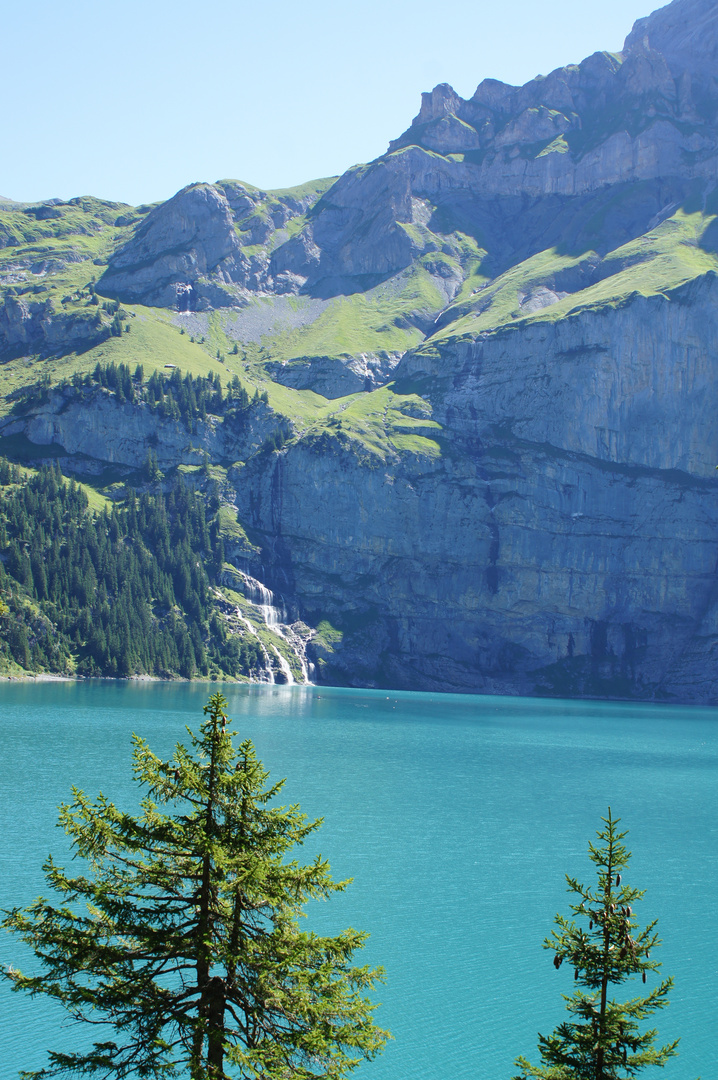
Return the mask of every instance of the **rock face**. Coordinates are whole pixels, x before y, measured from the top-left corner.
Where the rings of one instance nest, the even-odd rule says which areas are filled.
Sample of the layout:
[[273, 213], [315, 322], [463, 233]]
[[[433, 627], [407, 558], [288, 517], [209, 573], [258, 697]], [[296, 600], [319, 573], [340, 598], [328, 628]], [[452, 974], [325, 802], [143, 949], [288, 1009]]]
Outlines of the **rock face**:
[[239, 494], [242, 519], [265, 537], [265, 560], [273, 563], [275, 585], [294, 594], [314, 624], [325, 619], [342, 632], [329, 649], [316, 652], [320, 669], [329, 681], [484, 692], [577, 694], [718, 700], [718, 486], [714, 478], [718, 438], [718, 391], [714, 372], [718, 340], [718, 280], [712, 275], [665, 298], [635, 298], [621, 307], [520, 330], [504, 330], [483, 339], [407, 354], [396, 373], [429, 398], [442, 429], [440, 457], [407, 456], [395, 462], [361, 458], [337, 438], [330, 450], [306, 438], [254, 469], [248, 465]]
[[108, 336], [109, 330], [99, 311], [66, 313], [62, 311], [57, 311], [52, 299], [9, 295], [0, 307], [0, 345], [4, 353], [16, 353], [66, 351], [73, 348], [84, 348], [102, 341]]
[[12, 414], [0, 421], [0, 436], [23, 436], [36, 446], [61, 447], [70, 458], [77, 456], [106, 465], [119, 465], [131, 470], [144, 466], [149, 446], [155, 450], [159, 467], [165, 469], [181, 465], [201, 465], [206, 452], [213, 461], [235, 462], [257, 452], [266, 438], [275, 430], [276, 424], [272, 413], [261, 403], [254, 407], [243, 422], [221, 422], [215, 417], [195, 421], [191, 433], [182, 422], [164, 418], [144, 404], [119, 403], [115, 395], [103, 389], [77, 391], [71, 386], [52, 392], [41, 406]]
[[230, 208], [225, 196], [212, 185], [198, 184], [184, 189], [149, 214], [138, 229], [132, 241], [116, 257], [102, 279], [103, 292], [131, 302], [139, 300], [159, 306], [178, 306], [181, 310], [194, 305], [194, 286], [197, 280], [211, 272], [220, 273], [223, 264], [239, 251], [239, 244], [234, 232]]
[[302, 357], [287, 363], [269, 362], [264, 366], [275, 382], [300, 390], [309, 389], [328, 399], [334, 399], [362, 391], [369, 391], [388, 382], [392, 377], [401, 358], [397, 355], [386, 354], [338, 357]]

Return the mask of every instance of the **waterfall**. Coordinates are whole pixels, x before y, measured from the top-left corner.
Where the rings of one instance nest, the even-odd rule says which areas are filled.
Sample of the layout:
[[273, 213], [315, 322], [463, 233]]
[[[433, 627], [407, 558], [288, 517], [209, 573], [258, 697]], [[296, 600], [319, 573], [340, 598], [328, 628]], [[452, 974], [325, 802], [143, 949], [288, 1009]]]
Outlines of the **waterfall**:
[[281, 635], [287, 642], [292, 649], [298, 661], [302, 675], [302, 681], [306, 684], [311, 684], [314, 673], [314, 664], [306, 660], [306, 641], [295, 631], [294, 626], [285, 626], [281, 630]]
[[270, 656], [264, 644], [255, 629], [250, 620], [242, 614], [241, 610], [237, 607], [236, 612], [238, 617], [246, 626], [251, 634], [257, 638], [265, 658], [266, 668], [268, 675], [268, 680], [270, 684], [274, 684], [274, 675]]
[[[279, 597], [279, 605], [275, 601], [275, 595], [267, 586], [244, 571], [236, 570], [237, 575], [242, 579], [245, 598], [259, 610], [266, 626], [275, 635], [285, 641], [297, 659], [301, 672], [303, 684], [310, 684], [314, 666], [306, 660], [305, 640], [289, 622], [289, 616]], [[278, 648], [272, 646], [272, 650], [276, 655], [279, 667], [289, 685], [294, 685], [296, 681], [286, 658]], [[275, 680], [270, 666], [271, 682]], [[242, 617], [244, 622], [252, 626], [246, 618]], [[268, 656], [267, 649], [262, 645], [264, 652]]]
[[278, 659], [279, 665], [281, 670], [285, 676], [287, 684], [294, 685], [295, 681], [289, 663], [279, 649], [273, 649]]
[[244, 581], [247, 599], [261, 610], [265, 624], [276, 633], [279, 625], [287, 621], [286, 609], [275, 606], [273, 592], [262, 583], [246, 574], [241, 574]]

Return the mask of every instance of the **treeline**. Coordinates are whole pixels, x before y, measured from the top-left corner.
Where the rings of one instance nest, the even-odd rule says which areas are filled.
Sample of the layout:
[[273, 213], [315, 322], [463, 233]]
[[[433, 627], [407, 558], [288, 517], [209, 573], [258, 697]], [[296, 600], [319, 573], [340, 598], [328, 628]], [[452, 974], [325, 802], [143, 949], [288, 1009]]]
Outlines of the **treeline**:
[[[133, 403], [146, 402], [152, 411], [165, 418], [182, 420], [189, 429], [194, 420], [205, 420], [208, 414], [220, 417], [235, 417], [260, 402], [268, 404], [268, 394], [257, 390], [251, 398], [235, 373], [224, 389], [219, 371], [212, 372], [207, 376], [194, 376], [175, 367], [166, 375], [154, 369], [146, 382], [143, 365], [138, 364], [133, 372], [129, 364], [111, 362], [104, 365], [98, 362], [93, 371], [85, 374], [75, 373], [70, 381], [65, 380], [56, 387], [62, 391], [71, 385], [77, 392], [100, 385], [114, 394], [120, 403], [128, 402]], [[50, 388], [49, 376], [32, 386], [24, 388], [16, 403], [16, 409], [20, 411], [45, 402]]]
[[235, 676], [260, 672], [265, 662], [259, 641], [233, 636], [213, 606], [212, 585], [222, 568], [225, 553], [219, 532], [218, 497], [196, 493], [178, 476], [168, 492], [131, 493], [123, 503], [91, 515], [85, 492], [72, 480], [66, 482], [57, 467], [44, 468], [28, 479], [0, 458], [2, 498], [0, 505], [0, 592], [10, 612], [0, 622], [0, 648], [24, 669], [64, 672], [74, 668], [78, 674], [120, 677], [136, 674], [194, 676], [215, 673]]

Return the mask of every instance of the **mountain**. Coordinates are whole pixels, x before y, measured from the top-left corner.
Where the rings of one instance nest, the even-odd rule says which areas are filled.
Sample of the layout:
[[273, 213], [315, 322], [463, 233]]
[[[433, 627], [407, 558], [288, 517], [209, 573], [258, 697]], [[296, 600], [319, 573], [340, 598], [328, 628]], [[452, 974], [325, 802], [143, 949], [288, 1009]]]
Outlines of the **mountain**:
[[[516, 88], [487, 78], [467, 101], [445, 84], [422, 96], [420, 113], [379, 159], [336, 177], [270, 193], [236, 181], [191, 184], [165, 203], [134, 208], [89, 198], [0, 208], [0, 329], [7, 391], [0, 448], [27, 464], [49, 454], [111, 498], [141, 484], [148, 446], [164, 472], [197, 470], [205, 452], [224, 499], [226, 571], [247, 603], [273, 589], [288, 614], [271, 616], [281, 637], [299, 625], [318, 680], [359, 685], [504, 693], [612, 696], [707, 702], [718, 701], [718, 553], [716, 340], [718, 336], [718, 6], [705, 0], [677, 0], [636, 23], [620, 53], [600, 53]], [[72, 385], [99, 362], [220, 376], [263, 398], [243, 415], [162, 416], [143, 391], [132, 404], [105, 386]]]

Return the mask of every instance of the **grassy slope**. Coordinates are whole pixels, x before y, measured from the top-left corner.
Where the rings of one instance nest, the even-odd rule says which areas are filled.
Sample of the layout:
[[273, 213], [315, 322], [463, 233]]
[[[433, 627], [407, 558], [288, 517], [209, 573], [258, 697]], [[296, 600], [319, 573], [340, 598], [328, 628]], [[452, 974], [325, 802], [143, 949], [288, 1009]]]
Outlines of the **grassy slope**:
[[[299, 358], [320, 356], [347, 357], [363, 354], [381, 355], [405, 351], [419, 344], [425, 336], [415, 323], [433, 319], [445, 307], [445, 300], [434, 279], [424, 266], [419, 263], [390, 280], [366, 291], [332, 298], [312, 319], [301, 326], [269, 328], [256, 346], [242, 344], [242, 352], [250, 357], [258, 356], [262, 350], [274, 360], [289, 361]], [[225, 353], [228, 364], [236, 333], [232, 330], [236, 315], [217, 312], [209, 321], [207, 347]], [[310, 302], [303, 296], [286, 298], [289, 307], [300, 314], [307, 312]], [[262, 297], [250, 302], [260, 308], [272, 306], [272, 299]], [[438, 256], [456, 267], [457, 261]]]
[[438, 310], [442, 305], [441, 299], [427, 280], [428, 276], [419, 271], [398, 288], [393, 284], [380, 286], [367, 292], [334, 298], [325, 312], [309, 325], [264, 339], [263, 344], [276, 359], [285, 360], [307, 356], [349, 356], [363, 353], [378, 354], [403, 351], [416, 345], [423, 339], [423, 335], [416, 327], [396, 325], [402, 316], [413, 310]]
[[441, 455], [441, 445], [437, 439], [442, 427], [431, 419], [431, 406], [416, 394], [398, 394], [391, 384], [367, 393], [360, 393], [332, 401], [330, 406], [313, 423], [299, 432], [299, 437], [314, 439], [323, 436], [329, 440], [327, 448], [353, 453], [367, 464], [380, 464], [404, 454], [433, 460]]
[[[632, 294], [655, 295], [711, 270], [718, 270], [718, 255], [700, 248], [701, 236], [714, 217], [710, 214], [681, 210], [646, 234], [606, 255], [600, 265], [601, 280], [537, 311], [522, 310], [521, 304], [536, 287], [562, 281], [561, 277], [599, 259], [591, 252], [571, 256], [549, 248], [489, 281], [480, 274], [481, 252], [474, 243], [455, 238], [456, 254], [430, 252], [393, 279], [363, 293], [336, 297], [321, 307], [313, 321], [298, 327], [277, 328], [233, 354], [234, 339], [228, 332], [233, 315], [221, 310], [210, 314], [204, 339], [195, 341], [181, 332], [171, 311], [127, 305], [131, 331], [86, 350], [44, 360], [26, 357], [2, 365], [5, 395], [48, 373], [53, 383], [106, 362], [143, 364], [147, 373], [173, 364], [198, 376], [218, 369], [228, 380], [236, 373], [249, 392], [266, 390], [271, 407], [291, 421], [297, 435], [324, 431], [374, 455], [406, 453], [435, 456], [441, 452], [431, 420], [406, 415], [419, 409], [421, 399], [396, 395], [391, 387], [330, 401], [311, 391], [297, 391], [271, 381], [264, 364], [269, 360], [289, 361], [306, 356], [343, 356], [397, 352], [528, 322], [557, 320], [585, 308], [616, 304]], [[0, 209], [0, 237], [11, 245], [0, 249], [0, 289], [19, 273], [24, 287], [32, 282], [35, 296], [51, 295], [57, 308], [88, 308], [87, 294], [78, 294], [141, 217], [129, 207], [82, 198], [59, 208], [60, 217], [39, 221], [17, 209]], [[447, 305], [426, 265], [430, 259], [444, 261], [465, 277], [455, 301]], [[28, 265], [40, 258], [66, 259], [69, 253], [80, 259], [42, 277], [31, 274]], [[288, 192], [271, 192], [272, 197], [321, 193], [333, 182], [326, 179]], [[426, 337], [416, 322], [429, 323], [443, 309], [442, 328]], [[294, 296], [289, 305], [299, 311], [309, 302]], [[62, 306], [62, 296], [74, 296]], [[259, 297], [252, 304], [268, 303]]]
[[632, 294], [648, 296], [663, 293], [711, 270], [718, 271], [718, 256], [699, 247], [702, 235], [714, 216], [680, 210], [651, 231], [606, 255], [601, 264], [602, 280], [535, 312], [522, 312], [518, 297], [530, 294], [531, 290], [566, 271], [588, 263], [594, 253], [588, 252], [578, 256], [562, 255], [554, 249], [543, 252], [513, 267], [472, 298], [455, 306], [457, 318], [430, 339], [434, 343], [499, 329], [503, 326], [536, 321], [556, 321], [582, 309], [618, 304]]
[[[131, 226], [142, 216], [126, 205], [84, 197], [52, 209], [60, 216], [39, 220], [20, 209], [5, 210], [0, 204], [0, 300], [7, 286], [17, 285], [21, 290], [29, 286], [33, 294], [54, 293], [57, 301], [100, 276], [101, 270], [97, 268], [107, 261], [117, 246], [129, 238]], [[66, 262], [64, 267], [53, 267], [48, 274], [32, 274], [30, 267], [48, 260]]]

